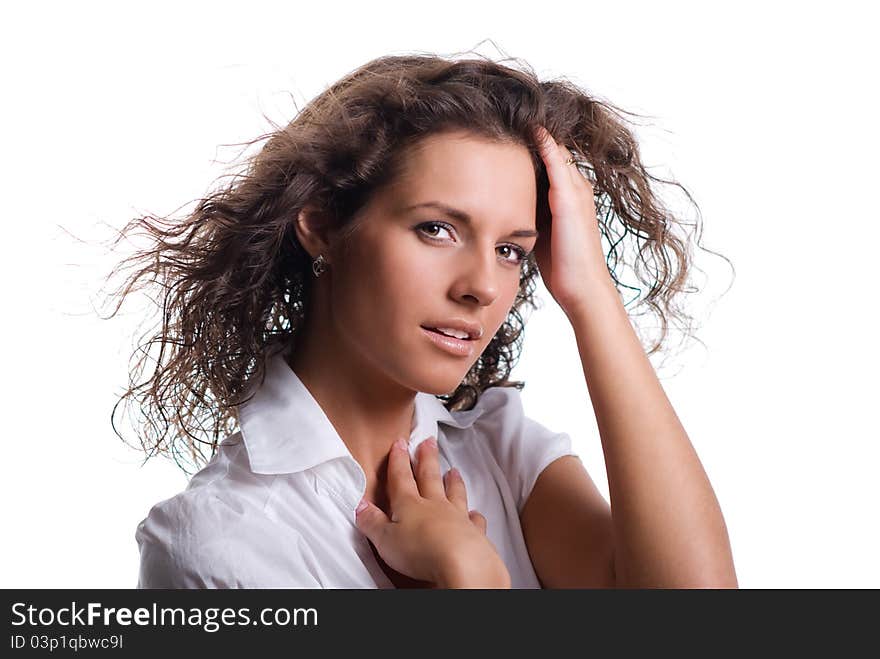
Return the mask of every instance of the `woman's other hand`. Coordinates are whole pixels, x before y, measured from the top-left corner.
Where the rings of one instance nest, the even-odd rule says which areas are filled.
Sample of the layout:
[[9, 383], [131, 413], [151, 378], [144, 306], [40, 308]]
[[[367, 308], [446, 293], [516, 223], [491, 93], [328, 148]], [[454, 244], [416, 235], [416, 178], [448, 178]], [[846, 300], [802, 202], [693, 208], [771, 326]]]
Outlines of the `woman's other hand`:
[[414, 475], [406, 440], [398, 440], [389, 453], [387, 476], [387, 489], [391, 513], [391, 519], [378, 507], [364, 499], [356, 512], [356, 524], [373, 544], [387, 565], [404, 575], [436, 584], [439, 588], [489, 588], [510, 587], [510, 577], [503, 562], [486, 534], [486, 520], [478, 511], [468, 511], [465, 484], [457, 470], [452, 469], [441, 479], [437, 441], [432, 437], [419, 444], [417, 464]]
[[590, 291], [595, 282], [605, 286], [613, 285], [603, 251], [592, 184], [570, 160], [573, 156], [567, 147], [557, 142], [544, 126], [536, 125], [535, 135], [549, 179], [548, 201], [551, 216], [549, 225], [540, 227], [540, 235], [535, 247], [535, 256], [543, 283], [553, 297], [569, 317], [592, 302]]

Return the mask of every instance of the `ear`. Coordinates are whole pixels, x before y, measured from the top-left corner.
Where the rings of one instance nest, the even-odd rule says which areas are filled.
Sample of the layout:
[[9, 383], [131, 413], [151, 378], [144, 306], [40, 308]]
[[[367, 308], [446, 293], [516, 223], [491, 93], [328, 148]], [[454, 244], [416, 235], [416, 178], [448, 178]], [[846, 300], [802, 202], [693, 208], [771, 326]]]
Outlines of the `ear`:
[[330, 232], [327, 216], [321, 209], [312, 204], [308, 204], [300, 211], [294, 223], [297, 240], [313, 259], [322, 253], [329, 264], [330, 245], [329, 240]]

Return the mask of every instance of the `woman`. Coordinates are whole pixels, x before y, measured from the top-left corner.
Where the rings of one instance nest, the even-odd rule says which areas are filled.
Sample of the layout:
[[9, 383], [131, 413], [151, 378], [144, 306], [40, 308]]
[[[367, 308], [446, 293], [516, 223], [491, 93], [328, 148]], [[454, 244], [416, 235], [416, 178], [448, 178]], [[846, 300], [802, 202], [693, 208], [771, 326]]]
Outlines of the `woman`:
[[[155, 407], [141, 442], [148, 454], [187, 455], [198, 465], [206, 459], [200, 445], [211, 446], [210, 462], [194, 475], [185, 491], [153, 507], [136, 531], [142, 559], [138, 587], [492, 587], [737, 587], [725, 522], [707, 477], [629, 321], [610, 260], [620, 240], [603, 253], [613, 217], [640, 242], [639, 257], [655, 269], [645, 304], [659, 312], [665, 334], [672, 301], [687, 280], [689, 252], [649, 185], [634, 138], [608, 105], [565, 81], [540, 82], [527, 66], [520, 70], [491, 61], [391, 55], [367, 63], [318, 96], [288, 125], [275, 131], [242, 175], [200, 201], [185, 221], [162, 229], [159, 217], [135, 220], [157, 240], [155, 246], [130, 258], [145, 263], [124, 288], [123, 297], [147, 274], [164, 283], [163, 328], [147, 345], [160, 345], [154, 377], [126, 392]], [[519, 394], [522, 383], [508, 380], [524, 332], [520, 308], [530, 303], [538, 274], [573, 326], [605, 456], [614, 514], [582, 465], [566, 433], [554, 432], [525, 416]]]

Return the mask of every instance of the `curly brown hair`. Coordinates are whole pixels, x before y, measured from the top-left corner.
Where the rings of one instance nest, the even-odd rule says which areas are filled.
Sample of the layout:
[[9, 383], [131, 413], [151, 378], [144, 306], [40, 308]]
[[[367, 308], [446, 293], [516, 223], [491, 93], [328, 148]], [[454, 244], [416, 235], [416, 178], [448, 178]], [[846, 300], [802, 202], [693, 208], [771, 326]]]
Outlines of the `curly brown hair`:
[[[265, 360], [272, 344], [292, 345], [307, 311], [312, 279], [312, 261], [297, 240], [293, 223], [305, 205], [322, 209], [338, 229], [343, 246], [356, 227], [353, 218], [379, 188], [394, 180], [405, 165], [400, 155], [417, 140], [448, 130], [463, 129], [477, 136], [525, 146], [532, 154], [537, 190], [537, 229], [550, 221], [547, 174], [531, 130], [539, 123], [574, 154], [579, 170], [593, 182], [600, 229], [609, 246], [605, 264], [618, 288], [631, 288], [618, 280], [619, 248], [628, 235], [636, 242], [637, 256], [630, 265], [640, 281], [650, 287], [640, 303], [659, 316], [662, 332], [647, 352], [653, 355], [665, 341], [669, 322], [691, 319], [673, 303], [678, 294], [696, 291], [685, 286], [692, 266], [687, 237], [678, 237], [673, 229], [683, 225], [661, 203], [650, 182], [676, 185], [695, 201], [680, 184], [651, 176], [642, 165], [638, 146], [622, 115], [636, 116], [592, 95], [563, 77], [541, 82], [529, 65], [511, 57], [500, 60], [420, 54], [378, 57], [348, 74], [308, 103], [291, 122], [244, 144], [269, 140], [230, 181], [199, 200], [194, 210], [180, 221], [148, 215], [130, 220], [116, 240], [141, 227], [146, 230], [152, 245], [121, 261], [108, 276], [131, 265], [140, 266], [111, 296], [118, 299], [112, 318], [128, 294], [155, 282], [163, 290], [161, 327], [139, 348], [144, 351], [131, 370], [131, 384], [113, 408], [112, 423], [120, 402], [139, 400], [145, 421], [140, 442], [147, 459], [158, 453], [192, 462], [197, 467], [215, 454], [219, 441], [238, 427], [237, 409], [255, 383], [265, 379]], [[524, 330], [522, 306], [538, 308], [533, 299], [538, 271], [533, 252], [522, 266], [519, 291], [506, 320], [454, 392], [440, 398], [449, 411], [473, 408], [482, 392], [491, 386], [525, 386], [507, 379], [519, 356]], [[152, 345], [160, 345], [155, 369], [149, 378], [137, 384]], [[611, 230], [616, 219], [623, 231]]]

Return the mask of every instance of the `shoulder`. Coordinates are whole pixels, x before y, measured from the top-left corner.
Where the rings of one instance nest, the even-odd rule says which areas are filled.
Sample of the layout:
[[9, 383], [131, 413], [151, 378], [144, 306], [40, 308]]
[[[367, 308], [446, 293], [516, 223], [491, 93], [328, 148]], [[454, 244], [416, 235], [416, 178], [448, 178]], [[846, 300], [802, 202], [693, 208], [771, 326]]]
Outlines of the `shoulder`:
[[521, 511], [539, 475], [548, 465], [564, 455], [577, 455], [572, 449], [571, 439], [568, 433], [554, 430], [525, 414], [520, 390], [514, 387], [491, 387], [483, 392], [477, 404], [482, 412], [473, 421], [475, 431], [488, 448], [506, 476], [516, 500], [517, 510]]
[[[138, 588], [223, 588], [274, 587], [282, 582], [285, 570], [295, 559], [295, 551], [301, 541], [296, 531], [279, 524], [266, 513], [265, 504], [271, 494], [272, 477], [253, 474], [238, 464], [240, 448], [219, 452], [205, 468], [193, 475], [187, 489], [154, 505], [137, 527], [135, 537], [140, 553]], [[309, 580], [304, 578], [304, 583], [310, 586]]]
[[221, 544], [226, 544], [228, 550], [234, 550], [228, 533], [229, 523], [237, 517], [228, 505], [211, 492], [199, 488], [180, 493], [153, 506], [145, 519], [139, 523], [135, 535], [140, 554], [138, 588], [195, 588], [232, 587], [236, 580], [229, 572], [229, 566], [223, 559], [223, 552], [217, 551]]

